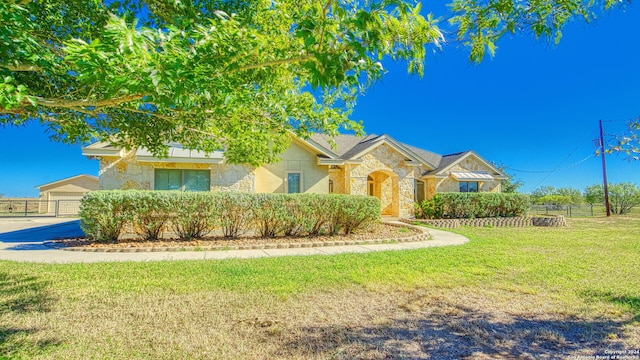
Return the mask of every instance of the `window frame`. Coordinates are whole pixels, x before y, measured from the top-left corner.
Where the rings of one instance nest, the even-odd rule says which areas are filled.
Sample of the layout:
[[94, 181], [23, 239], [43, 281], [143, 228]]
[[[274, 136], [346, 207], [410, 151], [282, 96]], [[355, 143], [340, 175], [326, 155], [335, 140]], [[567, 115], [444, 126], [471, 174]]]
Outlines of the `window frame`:
[[[476, 193], [481, 192], [481, 185], [479, 181], [459, 181], [459, 186], [458, 188], [460, 193]], [[472, 184], [470, 183], [474, 183], [476, 184], [475, 191], [469, 191], [469, 184]], [[465, 184], [466, 184], [466, 190], [464, 191], [462, 191], [462, 185]]]
[[[154, 178], [153, 189], [156, 191], [179, 191], [184, 192], [188, 191], [193, 192], [198, 192], [211, 191], [211, 169], [176, 169], [158, 168], [154, 168]], [[165, 190], [157, 189], [158, 182], [157, 181], [157, 170], [171, 172], [180, 172], [180, 188], [171, 190], [169, 189]], [[189, 171], [206, 172], [208, 180], [208, 185], [207, 189], [199, 190], [186, 190], [186, 172]]]
[[[304, 186], [303, 175], [303, 171], [297, 170], [293, 170], [291, 171], [286, 171], [285, 174], [284, 181], [285, 193], [304, 193], [305, 191]], [[289, 175], [291, 174], [299, 174], [299, 192], [290, 192], [289, 183]]]

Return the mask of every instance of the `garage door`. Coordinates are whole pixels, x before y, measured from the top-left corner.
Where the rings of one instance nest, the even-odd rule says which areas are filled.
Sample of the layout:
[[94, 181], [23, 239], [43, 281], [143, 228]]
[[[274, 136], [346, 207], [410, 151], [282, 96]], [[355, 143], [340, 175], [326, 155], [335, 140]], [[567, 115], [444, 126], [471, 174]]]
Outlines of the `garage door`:
[[80, 193], [50, 193], [50, 200], [54, 200], [49, 202], [49, 212], [55, 212], [57, 206], [57, 215], [74, 215], [78, 214], [79, 210], [80, 201], [84, 195]]

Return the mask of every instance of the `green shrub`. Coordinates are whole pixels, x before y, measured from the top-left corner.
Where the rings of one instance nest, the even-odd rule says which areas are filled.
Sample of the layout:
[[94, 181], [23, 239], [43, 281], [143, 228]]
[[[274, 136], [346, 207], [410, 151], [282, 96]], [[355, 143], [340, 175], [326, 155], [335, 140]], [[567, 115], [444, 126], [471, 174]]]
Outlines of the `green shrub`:
[[92, 238], [98, 241], [116, 241], [120, 235], [124, 226], [131, 221], [133, 215], [127, 191], [93, 191], [85, 194], [80, 205], [79, 215], [81, 219], [81, 227], [87, 237]]
[[528, 195], [513, 193], [464, 193], [453, 192], [449, 193], [440, 193], [430, 199], [425, 200], [420, 204], [416, 205], [416, 217], [433, 219], [444, 218], [474, 218], [523, 216], [529, 208], [530, 202]]
[[194, 192], [114, 190], [90, 192], [82, 201], [81, 208], [82, 227], [86, 234], [101, 241], [118, 239], [124, 226], [130, 225], [138, 235], [147, 240], [157, 240], [165, 229], [172, 229], [182, 238], [190, 239], [202, 236], [215, 228], [220, 228], [225, 237], [236, 237], [251, 229], [264, 237], [272, 237], [282, 235], [315, 235], [325, 232], [336, 234], [342, 231], [349, 234], [369, 226], [380, 219], [380, 202], [376, 197], [326, 194], [257, 194], [226, 192]]
[[217, 208], [208, 193], [197, 192], [195, 193], [177, 192], [172, 196], [171, 203], [171, 207], [175, 212], [170, 221], [173, 229], [181, 239], [201, 238], [211, 231], [215, 225], [212, 221], [218, 217]]
[[329, 217], [327, 223], [327, 230], [331, 235], [335, 235], [342, 231], [346, 234], [350, 234], [361, 229], [368, 227], [380, 219], [381, 206], [378, 198], [370, 196], [333, 194], [328, 196], [332, 200], [325, 204], [325, 210]]
[[149, 191], [131, 190], [130, 194], [136, 194], [130, 197], [130, 204], [133, 215], [132, 223], [135, 233], [144, 239], [149, 241], [158, 240], [161, 232], [164, 231], [166, 225], [173, 212], [174, 199], [178, 194], [178, 192], [168, 191]]
[[215, 207], [215, 212], [217, 216], [213, 223], [222, 229], [224, 237], [233, 238], [240, 236], [250, 229], [252, 218], [251, 203], [252, 194], [246, 193], [224, 192], [217, 192], [215, 193], [205, 193], [211, 196]]
[[262, 194], [255, 194], [252, 199], [250, 208], [252, 212], [252, 218], [258, 232], [261, 237], [274, 237], [284, 232], [288, 225], [287, 219], [292, 211], [291, 207], [295, 206], [295, 200], [292, 195], [284, 194], [276, 194], [264, 193]]

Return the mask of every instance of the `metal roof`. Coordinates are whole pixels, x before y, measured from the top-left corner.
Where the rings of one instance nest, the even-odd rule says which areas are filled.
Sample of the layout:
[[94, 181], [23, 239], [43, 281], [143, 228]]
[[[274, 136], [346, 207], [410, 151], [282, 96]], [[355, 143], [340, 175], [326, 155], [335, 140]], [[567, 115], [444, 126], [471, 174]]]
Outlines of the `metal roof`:
[[494, 180], [494, 177], [491, 175], [486, 173], [470, 172], [451, 172], [451, 174], [456, 180], [463, 181], [469, 181], [490, 180]]

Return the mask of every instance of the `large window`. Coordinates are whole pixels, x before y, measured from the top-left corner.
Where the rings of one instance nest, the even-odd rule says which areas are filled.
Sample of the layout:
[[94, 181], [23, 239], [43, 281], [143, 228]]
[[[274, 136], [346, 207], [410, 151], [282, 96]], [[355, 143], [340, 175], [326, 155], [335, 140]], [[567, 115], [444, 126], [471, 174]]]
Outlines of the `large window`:
[[478, 182], [466, 181], [463, 181], [459, 182], [459, 191], [462, 192], [478, 192], [479, 190]]
[[154, 190], [169, 190], [192, 191], [210, 191], [210, 170], [188, 170], [166, 169], [156, 169], [155, 173]]
[[286, 177], [286, 183], [287, 193], [299, 193], [303, 192], [302, 183], [302, 173], [300, 172], [287, 172]]

